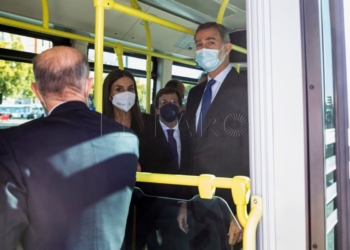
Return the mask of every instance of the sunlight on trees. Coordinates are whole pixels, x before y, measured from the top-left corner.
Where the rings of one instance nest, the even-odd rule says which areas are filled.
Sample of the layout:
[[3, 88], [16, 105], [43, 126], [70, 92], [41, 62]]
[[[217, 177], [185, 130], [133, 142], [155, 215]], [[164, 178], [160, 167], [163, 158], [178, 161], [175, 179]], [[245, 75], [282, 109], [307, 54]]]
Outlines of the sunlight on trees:
[[[31, 98], [35, 97], [31, 89], [31, 83], [34, 82], [34, 75], [32, 69], [32, 64], [10, 61], [0, 60], [0, 93], [2, 93], [5, 98], [18, 98], [22, 97], [27, 98]], [[10, 49], [15, 50], [24, 50], [23, 45], [20, 37], [11, 34], [11, 42], [7, 42], [3, 41], [0, 42], [0, 48]]]

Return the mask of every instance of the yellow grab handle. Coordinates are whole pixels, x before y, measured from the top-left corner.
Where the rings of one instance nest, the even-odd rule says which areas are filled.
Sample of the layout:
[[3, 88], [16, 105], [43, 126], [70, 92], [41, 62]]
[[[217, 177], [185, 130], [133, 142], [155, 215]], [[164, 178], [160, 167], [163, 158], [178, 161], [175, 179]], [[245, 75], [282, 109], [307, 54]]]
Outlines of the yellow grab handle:
[[252, 196], [251, 201], [251, 209], [246, 226], [244, 229], [243, 236], [243, 250], [255, 250], [256, 248], [256, 232], [258, 224], [262, 216], [263, 209], [262, 208], [262, 197], [258, 196]]

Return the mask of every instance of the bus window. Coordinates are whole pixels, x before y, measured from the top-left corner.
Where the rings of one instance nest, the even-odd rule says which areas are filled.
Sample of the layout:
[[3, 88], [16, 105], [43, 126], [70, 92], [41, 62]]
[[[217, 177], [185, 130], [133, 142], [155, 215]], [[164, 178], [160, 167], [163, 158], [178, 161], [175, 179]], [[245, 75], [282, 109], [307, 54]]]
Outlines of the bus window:
[[30, 37], [19, 35], [9, 33], [5, 32], [0, 32], [0, 48], [4, 48], [14, 50], [23, 51], [33, 53], [40, 53], [52, 47], [53, 45], [51, 41]]
[[176, 65], [172, 65], [172, 75], [177, 76], [191, 78], [198, 79], [201, 75], [203, 71], [202, 70], [185, 67], [180, 66]]
[[[135, 57], [127, 55], [123, 55], [123, 63], [124, 68], [127, 68], [132, 69], [145, 71], [146, 69], [146, 59], [142, 58]], [[106, 51], [104, 51], [103, 54], [103, 62], [105, 65], [118, 66], [119, 66], [118, 61], [117, 55], [114, 53]], [[95, 50], [90, 48], [88, 50], [88, 58], [90, 62], [94, 62], [95, 54]]]
[[183, 83], [185, 87], [185, 94], [183, 102], [184, 105], [186, 105], [189, 92], [192, 88], [196, 86], [196, 85], [188, 83], [183, 82]]
[[[135, 77], [135, 79], [137, 87], [139, 101], [139, 105], [140, 105], [141, 112], [145, 113], [146, 111], [146, 87], [147, 79], [144, 77]], [[151, 79], [151, 92], [150, 96], [153, 96], [153, 79]]]

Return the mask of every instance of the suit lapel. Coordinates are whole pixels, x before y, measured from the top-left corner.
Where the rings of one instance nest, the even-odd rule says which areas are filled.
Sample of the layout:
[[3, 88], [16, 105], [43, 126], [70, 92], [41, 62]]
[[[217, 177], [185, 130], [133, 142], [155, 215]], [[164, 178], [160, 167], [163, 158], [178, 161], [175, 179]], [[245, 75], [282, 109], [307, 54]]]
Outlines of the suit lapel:
[[[165, 135], [165, 132], [162, 127], [158, 118], [156, 120], [156, 133], [155, 135], [158, 141], [157, 143], [160, 150], [164, 152], [164, 158], [167, 158], [172, 162], [173, 157], [172, 154], [170, 147]], [[169, 165], [169, 169], [172, 173], [173, 172], [178, 170], [178, 168], [174, 166], [176, 165], [172, 163]], [[168, 166], [163, 166], [166, 167]]]
[[190, 110], [189, 109], [188, 114], [192, 114], [191, 116], [187, 118], [186, 123], [188, 120], [188, 124], [186, 124], [190, 130], [192, 138], [193, 137], [197, 137], [196, 134], [196, 113], [202, 98], [204, 90], [207, 84], [208, 83], [203, 83], [197, 86], [198, 89], [196, 95], [193, 96], [194, 101], [193, 102], [192, 110]]
[[[209, 108], [206, 118], [212, 117], [212, 118], [216, 117], [221, 109], [221, 107], [225, 105], [227, 101], [227, 100], [234, 92], [234, 85], [238, 78], [238, 73], [237, 73], [235, 68], [232, 68], [230, 72], [229, 72], [217, 93]], [[208, 129], [211, 124], [209, 122], [205, 122], [203, 128], [203, 133]]]

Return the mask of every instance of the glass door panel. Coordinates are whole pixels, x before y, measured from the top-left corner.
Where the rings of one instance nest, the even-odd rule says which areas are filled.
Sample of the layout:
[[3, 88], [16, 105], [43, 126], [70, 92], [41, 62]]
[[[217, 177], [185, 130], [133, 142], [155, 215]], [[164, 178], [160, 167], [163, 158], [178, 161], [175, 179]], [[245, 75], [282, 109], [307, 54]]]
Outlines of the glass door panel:
[[324, 172], [325, 216], [325, 229], [326, 250], [335, 250], [335, 230], [338, 220], [338, 214], [335, 200], [337, 196], [337, 183], [335, 178], [337, 169], [335, 159], [335, 145], [336, 135], [334, 113], [335, 115], [334, 102], [334, 89], [333, 72], [332, 49], [331, 22], [330, 15], [329, 0], [321, 0], [321, 23], [322, 27], [321, 30], [322, 34], [321, 36], [322, 44], [321, 48], [323, 57], [322, 65], [323, 73], [322, 90], [323, 88], [323, 108], [324, 122], [323, 126], [324, 132]]

